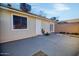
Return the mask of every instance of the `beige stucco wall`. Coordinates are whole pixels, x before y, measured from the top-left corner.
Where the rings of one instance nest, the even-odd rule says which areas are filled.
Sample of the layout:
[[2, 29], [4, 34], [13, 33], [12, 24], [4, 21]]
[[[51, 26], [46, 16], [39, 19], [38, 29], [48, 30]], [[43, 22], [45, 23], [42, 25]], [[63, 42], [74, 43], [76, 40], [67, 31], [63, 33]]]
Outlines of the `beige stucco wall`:
[[65, 24], [56, 24], [55, 27], [55, 32], [62, 32], [75, 33], [79, 33], [79, 23], [69, 23]]
[[[36, 33], [36, 20], [40, 20], [41, 22], [41, 28], [45, 29], [46, 31], [50, 32], [50, 24], [54, 24], [54, 22], [46, 20], [47, 19], [43, 19], [40, 17], [35, 17], [30, 15], [17, 12], [3, 9], [0, 9], [0, 43], [11, 41], [17, 40], [30, 37], [38, 35]], [[27, 29], [13, 29], [13, 15], [24, 16], [22, 17], [27, 17]], [[52, 32], [53, 32], [53, 31], [52, 30]]]
[[[0, 25], [1, 36], [0, 34], [1, 38], [0, 43], [5, 42], [12, 41], [25, 38], [35, 36], [36, 34], [36, 19], [33, 17], [27, 15], [23, 15], [21, 14], [8, 11], [4, 10], [0, 10], [0, 17], [1, 19], [0, 20], [1, 24], [0, 22], [1, 27]], [[13, 21], [12, 15], [15, 14], [16, 14], [20, 16], [27, 17], [27, 29], [14, 29], [11, 27], [13, 26], [12, 22], [13, 24], [12, 19]]]
[[[53, 22], [42, 20], [42, 28], [45, 30], [50, 33], [50, 24], [53, 24]], [[52, 30], [52, 32], [53, 32], [53, 31]]]

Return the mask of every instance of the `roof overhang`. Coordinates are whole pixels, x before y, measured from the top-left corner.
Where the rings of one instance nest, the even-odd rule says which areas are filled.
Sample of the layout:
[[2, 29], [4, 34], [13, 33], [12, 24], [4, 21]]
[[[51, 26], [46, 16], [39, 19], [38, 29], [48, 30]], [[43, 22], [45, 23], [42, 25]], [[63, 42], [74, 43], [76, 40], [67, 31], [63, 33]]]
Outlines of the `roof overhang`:
[[12, 9], [14, 8], [9, 8], [1, 6], [0, 5], [0, 9], [8, 10], [9, 11], [19, 13], [25, 15], [31, 16], [37, 18], [44, 20], [50, 21], [53, 22], [53, 21], [49, 19], [42, 16], [37, 15], [32, 13], [29, 13], [18, 10]]

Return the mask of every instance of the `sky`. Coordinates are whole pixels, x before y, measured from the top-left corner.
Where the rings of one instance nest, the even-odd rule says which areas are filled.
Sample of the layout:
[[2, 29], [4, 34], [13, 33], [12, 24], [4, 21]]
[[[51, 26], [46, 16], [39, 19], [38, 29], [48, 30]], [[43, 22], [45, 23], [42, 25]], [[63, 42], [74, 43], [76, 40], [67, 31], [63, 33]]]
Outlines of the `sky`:
[[66, 20], [79, 18], [79, 3], [29, 3], [32, 7], [31, 13], [32, 12], [39, 15], [46, 16], [47, 18], [56, 17], [61, 21]]

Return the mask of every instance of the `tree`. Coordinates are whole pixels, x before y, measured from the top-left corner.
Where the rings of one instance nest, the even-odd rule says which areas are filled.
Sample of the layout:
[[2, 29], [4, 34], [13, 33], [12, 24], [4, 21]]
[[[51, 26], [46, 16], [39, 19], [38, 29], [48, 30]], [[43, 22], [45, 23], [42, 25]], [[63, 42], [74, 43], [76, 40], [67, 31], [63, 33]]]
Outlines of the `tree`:
[[58, 18], [54, 17], [51, 17], [52, 20], [56, 20]]
[[50, 19], [52, 20], [59, 21], [58, 18], [59, 17], [51, 17]]

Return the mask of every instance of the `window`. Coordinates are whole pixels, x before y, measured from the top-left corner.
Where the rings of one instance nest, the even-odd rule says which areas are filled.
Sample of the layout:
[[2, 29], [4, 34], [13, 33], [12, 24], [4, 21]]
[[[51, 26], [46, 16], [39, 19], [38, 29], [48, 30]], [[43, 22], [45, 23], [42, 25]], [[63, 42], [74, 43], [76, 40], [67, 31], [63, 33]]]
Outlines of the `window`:
[[24, 17], [13, 15], [13, 28], [16, 29], [26, 29], [27, 27], [27, 19], [28, 18]]

